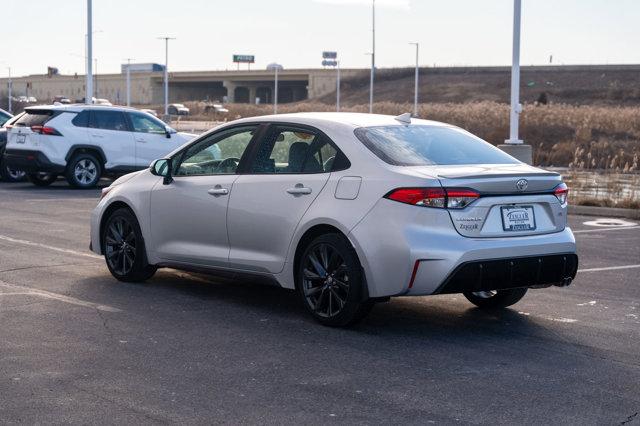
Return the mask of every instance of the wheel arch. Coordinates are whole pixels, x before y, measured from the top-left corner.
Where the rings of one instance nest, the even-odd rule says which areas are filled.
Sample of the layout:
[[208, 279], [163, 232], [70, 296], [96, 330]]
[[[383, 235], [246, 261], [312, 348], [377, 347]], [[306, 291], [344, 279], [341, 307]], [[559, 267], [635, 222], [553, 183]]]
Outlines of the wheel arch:
[[104, 152], [101, 147], [93, 145], [77, 144], [70, 147], [65, 157], [65, 162], [69, 162], [71, 158], [77, 154], [81, 154], [83, 153], [96, 155], [101, 162], [103, 167], [107, 161]]
[[130, 211], [139, 223], [139, 220], [135, 212], [131, 206], [125, 202], [120, 200], [116, 200], [107, 206], [103, 212], [100, 219], [99, 232], [100, 246], [100, 250], [103, 251], [104, 242], [103, 240], [104, 228], [108, 219], [112, 213], [119, 209], [124, 208]]
[[365, 300], [369, 298], [369, 293], [366, 270], [364, 264], [362, 256], [356, 245], [351, 239], [348, 234], [344, 232], [336, 226], [326, 223], [318, 223], [306, 229], [297, 242], [293, 258], [293, 281], [297, 289], [298, 283], [297, 272], [301, 255], [306, 245], [315, 238], [321, 235], [332, 233], [336, 233], [342, 235], [347, 240], [354, 250], [362, 268], [362, 275], [364, 279], [364, 292], [363, 297]]

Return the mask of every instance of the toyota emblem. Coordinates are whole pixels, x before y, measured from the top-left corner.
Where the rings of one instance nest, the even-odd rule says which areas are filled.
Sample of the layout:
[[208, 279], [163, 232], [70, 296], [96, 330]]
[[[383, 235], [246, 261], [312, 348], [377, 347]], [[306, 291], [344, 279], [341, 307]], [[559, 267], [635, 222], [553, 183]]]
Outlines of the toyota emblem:
[[521, 191], [525, 191], [527, 189], [528, 185], [528, 181], [525, 179], [521, 179], [516, 182], [516, 188]]

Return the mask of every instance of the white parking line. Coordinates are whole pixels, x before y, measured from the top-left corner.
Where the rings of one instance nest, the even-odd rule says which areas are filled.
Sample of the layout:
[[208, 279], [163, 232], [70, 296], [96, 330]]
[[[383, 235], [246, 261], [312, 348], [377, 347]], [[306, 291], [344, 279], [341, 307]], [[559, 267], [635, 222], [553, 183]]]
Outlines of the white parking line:
[[95, 259], [102, 259], [102, 256], [100, 256], [90, 253], [78, 251], [57, 247], [25, 240], [18, 239], [3, 235], [0, 235], [0, 240], [36, 247], [47, 249], [63, 253], [92, 258]]
[[0, 281], [0, 287], [11, 290], [11, 292], [5, 293], [0, 292], [0, 296], [11, 295], [31, 295], [62, 302], [78, 306], [81, 306], [108, 312], [123, 312], [119, 309], [106, 305], [98, 304], [59, 294], [43, 290], [36, 289], [28, 287], [16, 285]]
[[608, 267], [595, 268], [581, 269], [578, 270], [579, 273], [588, 272], [594, 272], [603, 271], [614, 270], [631, 269], [640, 268], [640, 264], [635, 264], [637, 265], [616, 266]]
[[603, 228], [593, 229], [581, 230], [577, 230], [573, 231], [574, 234], [585, 233], [599, 232], [612, 231], [626, 230], [635, 229], [640, 229], [640, 226], [628, 226], [626, 227], [619, 227]]

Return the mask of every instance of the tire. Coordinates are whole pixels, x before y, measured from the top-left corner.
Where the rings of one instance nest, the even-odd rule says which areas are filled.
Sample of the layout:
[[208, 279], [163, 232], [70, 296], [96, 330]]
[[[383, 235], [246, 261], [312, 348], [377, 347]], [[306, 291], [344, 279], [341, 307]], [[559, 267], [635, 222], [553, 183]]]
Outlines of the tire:
[[38, 172], [38, 173], [27, 174], [27, 179], [33, 184], [37, 186], [44, 187], [49, 186], [57, 180], [57, 175], [53, 173]]
[[463, 295], [472, 303], [480, 308], [489, 309], [496, 309], [508, 307], [516, 303], [522, 299], [527, 292], [528, 288], [516, 288], [514, 289], [500, 290], [488, 292], [464, 292]]
[[340, 234], [332, 233], [319, 236], [311, 241], [304, 247], [298, 263], [296, 274], [297, 291], [305, 307], [317, 321], [327, 326], [342, 327], [353, 325], [363, 319], [372, 309], [374, 301], [366, 297], [366, 284], [361, 265], [355, 251], [347, 239]]
[[157, 266], [148, 265], [142, 232], [135, 216], [129, 209], [122, 208], [113, 212], [106, 220], [101, 236], [102, 248], [107, 266], [112, 275], [120, 281], [129, 282], [142, 282], [150, 278], [155, 274]]
[[20, 182], [25, 181], [27, 177], [25, 172], [20, 170], [15, 170], [10, 168], [5, 164], [4, 160], [0, 160], [0, 176], [4, 182]]
[[85, 153], [81, 153], [73, 156], [67, 165], [66, 178], [70, 185], [76, 188], [82, 188], [82, 189], [95, 187], [98, 183], [102, 174], [102, 164], [93, 154]]

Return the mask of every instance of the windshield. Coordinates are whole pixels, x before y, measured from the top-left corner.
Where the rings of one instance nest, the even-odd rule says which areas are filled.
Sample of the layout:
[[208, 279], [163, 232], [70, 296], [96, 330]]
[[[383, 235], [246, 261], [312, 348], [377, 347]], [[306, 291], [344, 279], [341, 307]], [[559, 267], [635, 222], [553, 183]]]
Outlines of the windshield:
[[382, 160], [392, 165], [405, 166], [447, 165], [488, 164], [518, 164], [517, 160], [485, 141], [459, 128], [451, 127], [420, 125], [396, 125], [376, 127], [360, 128], [355, 130], [355, 134], [361, 142]]

